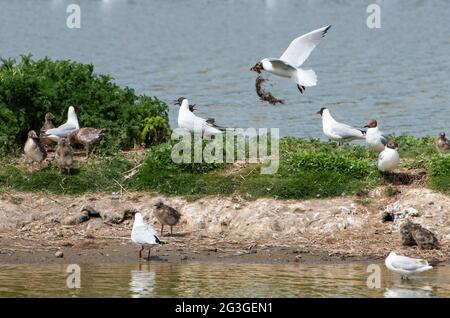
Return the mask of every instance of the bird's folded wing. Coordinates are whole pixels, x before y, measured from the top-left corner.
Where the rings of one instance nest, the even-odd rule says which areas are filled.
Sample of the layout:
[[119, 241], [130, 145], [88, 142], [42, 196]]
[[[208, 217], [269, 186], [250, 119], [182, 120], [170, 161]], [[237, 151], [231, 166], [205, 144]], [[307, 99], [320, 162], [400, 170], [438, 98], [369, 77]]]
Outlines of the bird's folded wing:
[[134, 228], [132, 234], [132, 239], [138, 244], [155, 244], [159, 242], [160, 242], [156, 232], [153, 228], [146, 225], [139, 225]]
[[66, 123], [56, 128], [50, 129], [46, 131], [46, 135], [55, 135], [61, 137], [65, 137], [73, 131], [79, 128], [74, 124], [72, 123]]
[[345, 139], [350, 138], [354, 138], [363, 137], [363, 133], [359, 130], [348, 125], [340, 123], [337, 123], [331, 127], [331, 130], [332, 134], [340, 136], [340, 137]]
[[427, 261], [420, 259], [414, 259], [407, 257], [402, 256], [398, 256], [394, 259], [393, 259], [391, 263], [393, 267], [400, 269], [408, 270], [413, 271], [428, 265]]
[[317, 45], [318, 45], [327, 32], [331, 27], [331, 25], [318, 29], [307, 34], [301, 36], [295, 39], [291, 42], [289, 46], [280, 58], [282, 60], [293, 66], [297, 67], [303, 64]]
[[389, 139], [388, 136], [387, 136], [383, 134], [381, 136], [381, 141], [383, 145], [386, 145], [387, 144]]

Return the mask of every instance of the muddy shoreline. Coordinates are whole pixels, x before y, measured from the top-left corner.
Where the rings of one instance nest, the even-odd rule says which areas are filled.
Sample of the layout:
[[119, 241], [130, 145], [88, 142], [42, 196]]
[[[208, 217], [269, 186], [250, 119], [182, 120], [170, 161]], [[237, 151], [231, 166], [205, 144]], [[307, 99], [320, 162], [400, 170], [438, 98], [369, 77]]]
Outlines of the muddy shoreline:
[[[175, 227], [173, 237], [165, 232], [162, 238], [166, 244], [152, 248], [150, 261], [176, 263], [187, 262], [242, 263], [269, 264], [379, 262], [392, 250], [409, 256], [425, 258], [435, 264], [442, 262], [448, 263], [450, 258], [450, 197], [427, 189], [401, 186], [394, 196], [386, 196], [384, 188], [375, 189], [364, 198], [353, 196], [325, 199], [303, 200], [286, 200], [264, 199], [249, 201], [239, 197], [208, 197], [193, 201], [180, 197], [169, 197], [148, 193], [94, 193], [75, 197], [34, 193], [0, 192], [0, 264], [93, 264], [149, 262], [138, 258], [138, 249], [129, 239], [133, 220], [128, 212], [137, 210], [143, 214], [145, 219], [159, 230], [159, 225], [153, 215], [154, 204], [161, 200], [179, 210], [183, 216], [179, 226]], [[401, 245], [399, 227], [406, 218], [423, 225], [437, 235], [441, 245], [439, 250], [421, 250], [417, 247], [406, 247]], [[382, 222], [382, 214], [387, 211], [393, 211], [397, 216], [394, 222]], [[94, 212], [90, 217], [86, 216], [86, 209]]]

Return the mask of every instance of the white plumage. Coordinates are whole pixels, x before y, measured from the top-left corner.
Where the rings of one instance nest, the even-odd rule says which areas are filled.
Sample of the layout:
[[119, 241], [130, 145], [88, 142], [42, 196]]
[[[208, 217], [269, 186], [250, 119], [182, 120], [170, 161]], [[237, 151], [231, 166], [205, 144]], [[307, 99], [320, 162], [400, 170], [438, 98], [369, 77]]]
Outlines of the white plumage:
[[391, 252], [385, 260], [385, 264], [388, 269], [394, 272], [402, 275], [402, 278], [406, 278], [410, 275], [414, 273], [418, 273], [430, 270], [433, 266], [430, 266], [426, 260], [421, 259], [417, 259], [404, 256], [397, 255], [395, 252]]
[[[161, 244], [161, 242], [157, 234], [157, 233], [153, 227], [144, 223], [143, 217], [141, 213], [136, 213], [134, 217], [135, 217], [131, 234], [131, 239], [134, 244], [141, 246], [141, 250], [139, 252], [139, 258], [141, 258], [144, 247], [150, 247], [157, 244]], [[150, 248], [149, 250], [149, 259], [150, 257]]]
[[384, 150], [379, 154], [378, 163], [378, 169], [382, 172], [390, 172], [397, 168], [400, 162], [400, 158], [399, 154], [397, 150], [397, 145], [394, 141], [389, 141], [386, 145]]
[[365, 127], [367, 128], [366, 135], [366, 141], [368, 145], [369, 149], [371, 149], [379, 153], [383, 151], [388, 141], [388, 137], [382, 133], [379, 129], [378, 124], [376, 120], [370, 120], [368, 124]]
[[258, 72], [265, 70], [273, 74], [283, 77], [292, 78], [297, 84], [298, 88], [302, 94], [306, 87], [316, 86], [317, 82], [317, 77], [314, 71], [301, 69], [300, 67], [306, 60], [314, 49], [320, 42], [327, 32], [331, 27], [331, 25], [318, 29], [294, 39], [279, 59], [275, 58], [266, 58], [262, 60], [251, 69]]
[[337, 121], [332, 117], [330, 112], [327, 108], [323, 108], [317, 113], [322, 115], [322, 119], [323, 131], [326, 136], [331, 139], [340, 143], [347, 142], [357, 139], [365, 139], [365, 135], [363, 131]]
[[211, 135], [220, 134], [223, 132], [215, 127], [214, 124], [207, 122], [207, 120], [197, 116], [189, 109], [189, 101], [185, 98], [181, 98], [177, 101], [181, 104], [179, 109], [178, 118], [178, 126], [191, 132], [198, 133], [202, 133], [205, 135]]
[[65, 138], [71, 133], [74, 131], [79, 129], [79, 125], [77, 116], [75, 110], [74, 106], [70, 106], [68, 110], [68, 117], [67, 122], [57, 128], [49, 129], [45, 132], [46, 137], [56, 142], [61, 138]]

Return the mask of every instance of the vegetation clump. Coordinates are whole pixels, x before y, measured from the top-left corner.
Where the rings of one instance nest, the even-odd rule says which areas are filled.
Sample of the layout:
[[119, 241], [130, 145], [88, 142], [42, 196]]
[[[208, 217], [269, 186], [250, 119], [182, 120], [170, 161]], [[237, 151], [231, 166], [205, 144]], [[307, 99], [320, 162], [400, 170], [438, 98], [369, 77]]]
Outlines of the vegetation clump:
[[115, 84], [110, 76], [95, 74], [93, 65], [63, 60], [52, 61], [48, 58], [34, 60], [29, 56], [23, 56], [19, 62], [12, 59], [2, 59], [0, 66], [0, 155], [17, 154], [24, 142], [29, 130], [39, 131], [43, 123], [45, 114], [51, 111], [56, 117], [56, 125], [63, 124], [67, 118], [67, 108], [74, 103], [77, 107], [77, 114], [81, 127], [105, 128], [107, 132], [104, 139], [99, 143], [103, 153], [112, 153], [120, 149], [130, 148], [136, 145], [155, 145], [165, 141], [170, 132], [168, 121], [168, 109], [166, 104], [158, 99], [143, 95], [137, 96], [131, 88], [122, 88]]

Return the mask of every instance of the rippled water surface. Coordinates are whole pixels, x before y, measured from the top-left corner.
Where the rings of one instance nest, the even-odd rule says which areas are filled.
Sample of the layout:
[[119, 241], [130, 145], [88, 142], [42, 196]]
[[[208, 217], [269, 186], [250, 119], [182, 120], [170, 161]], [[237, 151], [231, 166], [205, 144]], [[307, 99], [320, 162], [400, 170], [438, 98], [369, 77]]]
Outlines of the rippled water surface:
[[450, 266], [440, 266], [429, 272], [413, 277], [408, 281], [401, 281], [399, 277], [388, 272], [381, 267], [381, 289], [368, 289], [366, 282], [368, 276], [366, 264], [318, 265], [291, 265], [201, 264], [194, 263], [182, 264], [153, 263], [137, 265], [81, 265], [81, 289], [68, 289], [66, 283], [67, 278], [66, 265], [0, 265], [0, 297], [171, 297], [450, 297]]
[[[283, 136], [322, 137], [319, 119], [315, 113], [322, 105], [328, 105], [338, 119], [360, 127], [371, 117], [379, 119], [384, 130], [388, 133], [422, 135], [436, 135], [438, 131], [449, 129], [450, 65], [450, 43], [448, 20], [450, 13], [450, 2], [446, 0], [369, 0], [248, 0], [244, 1], [126, 0], [80, 0], [82, 17], [81, 29], [71, 30], [66, 27], [66, 6], [73, 1], [57, 0], [26, 0], [16, 1], [0, 0], [0, 57], [14, 57], [30, 52], [36, 57], [47, 56], [94, 63], [97, 72], [111, 74], [119, 84], [132, 86], [138, 92], [157, 96], [168, 102], [183, 94], [198, 105], [198, 114], [217, 118], [220, 124], [237, 127], [279, 127]], [[262, 57], [279, 57], [291, 40], [297, 36], [328, 24], [333, 25], [327, 37], [313, 53], [304, 66], [315, 68], [320, 84], [301, 97], [294, 84], [285, 79], [269, 76], [273, 95], [286, 99], [286, 104], [274, 107], [259, 101], [254, 90], [255, 74], [248, 69]], [[369, 29], [366, 25], [366, 9], [369, 3], [378, 3], [381, 7], [381, 29]], [[172, 126], [176, 125], [176, 107], [171, 107], [170, 117]]]

